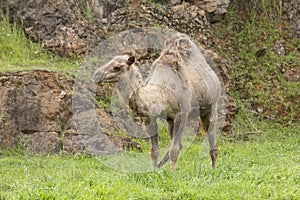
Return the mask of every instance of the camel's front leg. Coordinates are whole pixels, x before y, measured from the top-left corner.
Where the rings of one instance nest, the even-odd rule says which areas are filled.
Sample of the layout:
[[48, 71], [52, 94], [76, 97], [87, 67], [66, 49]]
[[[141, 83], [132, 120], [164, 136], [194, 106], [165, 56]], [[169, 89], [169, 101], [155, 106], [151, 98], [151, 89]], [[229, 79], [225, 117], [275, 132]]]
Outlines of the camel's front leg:
[[[172, 142], [173, 140], [173, 139], [176, 134], [180, 124], [180, 121], [178, 121], [179, 119], [178, 120], [177, 118], [177, 123], [175, 119], [176, 128], [174, 125], [174, 121], [173, 119], [169, 119], [167, 120], [168, 126], [168, 132], [170, 136]], [[164, 156], [160, 162], [159, 162], [157, 166], [158, 168], [162, 166], [168, 161], [170, 157], [169, 156], [170, 152], [168, 151]], [[180, 142], [180, 146], [179, 151], [182, 147], [181, 143]]]
[[151, 136], [151, 145], [150, 149], [152, 162], [154, 168], [157, 168], [158, 159], [160, 152], [159, 146], [158, 143], [158, 134], [157, 134], [153, 136]]
[[[171, 147], [170, 148], [169, 155], [171, 163], [171, 169], [175, 171], [176, 167], [176, 164], [179, 156], [179, 152], [181, 148], [181, 140], [182, 134], [186, 126], [187, 122], [187, 118], [188, 118], [187, 114], [183, 113], [185, 114], [181, 114], [181, 116], [177, 116], [175, 119], [174, 128], [175, 126], [174, 130]], [[177, 126], [178, 128], [178, 129], [176, 128]]]
[[151, 142], [150, 150], [152, 162], [154, 168], [157, 168], [158, 156], [159, 158], [160, 151], [158, 141], [158, 128], [155, 117], [152, 119], [151, 119], [150, 123], [147, 127], [147, 131], [150, 136]]

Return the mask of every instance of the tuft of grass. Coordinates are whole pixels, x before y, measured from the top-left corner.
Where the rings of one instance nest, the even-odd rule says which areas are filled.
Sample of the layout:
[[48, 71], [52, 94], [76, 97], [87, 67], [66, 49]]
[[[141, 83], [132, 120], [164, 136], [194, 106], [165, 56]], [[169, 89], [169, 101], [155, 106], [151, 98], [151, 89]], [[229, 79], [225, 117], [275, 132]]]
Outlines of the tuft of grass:
[[37, 43], [34, 43], [28, 39], [26, 37], [23, 31], [16, 22], [10, 23], [9, 21], [8, 12], [6, 15], [0, 11], [0, 71], [32, 70], [35, 69], [44, 69], [61, 72], [74, 73], [76, 68], [78, 68], [80, 60], [76, 59], [71, 60], [71, 59], [62, 58], [49, 53], [43, 49], [41, 44]]
[[80, 2], [83, 8], [85, 14], [87, 18], [90, 22], [93, 22], [94, 20], [94, 12], [88, 0], [80, 0]]

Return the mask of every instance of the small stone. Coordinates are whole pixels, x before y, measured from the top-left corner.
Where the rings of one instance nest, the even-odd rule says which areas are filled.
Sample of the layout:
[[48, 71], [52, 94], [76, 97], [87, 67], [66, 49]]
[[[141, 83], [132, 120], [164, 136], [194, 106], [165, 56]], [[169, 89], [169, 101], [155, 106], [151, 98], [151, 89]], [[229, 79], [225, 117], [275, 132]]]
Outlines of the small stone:
[[171, 4], [173, 5], [177, 5], [181, 3], [181, 0], [170, 0]]
[[62, 99], [66, 96], [66, 92], [64, 91], [62, 91], [59, 96], [60, 99]]
[[281, 56], [285, 55], [285, 49], [283, 45], [283, 43], [284, 41], [277, 40], [273, 45], [273, 49], [275, 53], [279, 56]]
[[184, 5], [179, 5], [177, 6], [173, 6], [172, 9], [173, 12], [178, 13], [183, 12], [185, 8]]

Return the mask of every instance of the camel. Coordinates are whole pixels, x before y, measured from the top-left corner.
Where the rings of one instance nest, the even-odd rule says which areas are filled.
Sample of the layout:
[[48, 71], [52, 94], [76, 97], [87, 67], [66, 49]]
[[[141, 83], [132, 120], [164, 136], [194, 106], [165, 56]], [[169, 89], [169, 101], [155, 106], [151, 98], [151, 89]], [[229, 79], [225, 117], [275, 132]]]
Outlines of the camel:
[[[141, 76], [137, 68], [134, 64], [135, 58], [129, 55], [116, 56], [110, 62], [96, 70], [93, 78], [94, 82], [117, 82], [127, 72], [129, 73], [127, 77], [129, 84], [121, 90], [127, 92], [124, 96], [129, 99], [129, 106], [135, 115], [146, 119], [147, 135], [151, 141], [151, 148], [150, 148], [152, 163], [155, 168], [162, 167], [170, 158], [171, 162], [171, 168], [175, 171], [181, 145], [181, 140], [182, 134], [192, 113], [196, 113], [204, 120], [210, 147], [210, 153], [212, 161], [212, 167], [215, 168], [218, 154], [218, 150], [216, 140], [217, 124], [218, 118], [217, 109], [221, 96], [221, 83], [217, 75], [208, 63], [207, 57], [205, 57], [203, 49], [199, 47], [185, 35], [177, 33], [167, 40], [164, 48], [159, 57], [155, 60], [151, 66], [149, 75], [145, 83], [141, 80]], [[168, 131], [172, 141], [169, 151], [158, 164], [159, 152], [157, 126], [156, 120], [164, 116], [168, 125]]]
[[[169, 158], [171, 161], [171, 168], [175, 170], [181, 146], [181, 140], [182, 134], [187, 124], [189, 115], [195, 108], [195, 98], [201, 117], [207, 118], [206, 123], [208, 140], [210, 145], [210, 153], [212, 161], [212, 167], [215, 168], [218, 154], [218, 150], [216, 142], [216, 136], [218, 121], [218, 116], [217, 109], [219, 101], [221, 97], [221, 83], [217, 75], [207, 63], [205, 58], [202, 54], [200, 48], [185, 35], [177, 33], [173, 35], [166, 43], [165, 47], [159, 58], [154, 61], [151, 67], [151, 71], [145, 84], [137, 89], [131, 96], [129, 104], [132, 110], [139, 116], [148, 117], [149, 126], [148, 131], [151, 141], [151, 154], [152, 162], [154, 167], [161, 167]], [[162, 160], [158, 163], [159, 152], [157, 126], [156, 120], [162, 114], [166, 116], [169, 129], [169, 134], [172, 140], [169, 152], [164, 156]]]

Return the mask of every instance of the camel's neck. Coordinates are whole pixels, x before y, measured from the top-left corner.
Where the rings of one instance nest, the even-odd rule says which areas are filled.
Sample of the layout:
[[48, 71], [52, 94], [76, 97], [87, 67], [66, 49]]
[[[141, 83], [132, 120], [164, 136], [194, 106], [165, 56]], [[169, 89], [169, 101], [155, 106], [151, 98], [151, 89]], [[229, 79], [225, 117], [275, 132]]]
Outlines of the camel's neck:
[[131, 91], [134, 90], [142, 84], [142, 78], [141, 74], [136, 66], [133, 66], [130, 71], [128, 71], [124, 78], [124, 80], [126, 83], [126, 85]]
[[131, 70], [124, 74], [124, 75], [120, 81], [116, 84], [117, 89], [124, 99], [129, 99], [129, 98], [134, 91], [142, 84], [142, 77], [137, 67], [135, 66], [134, 65], [131, 69]]

